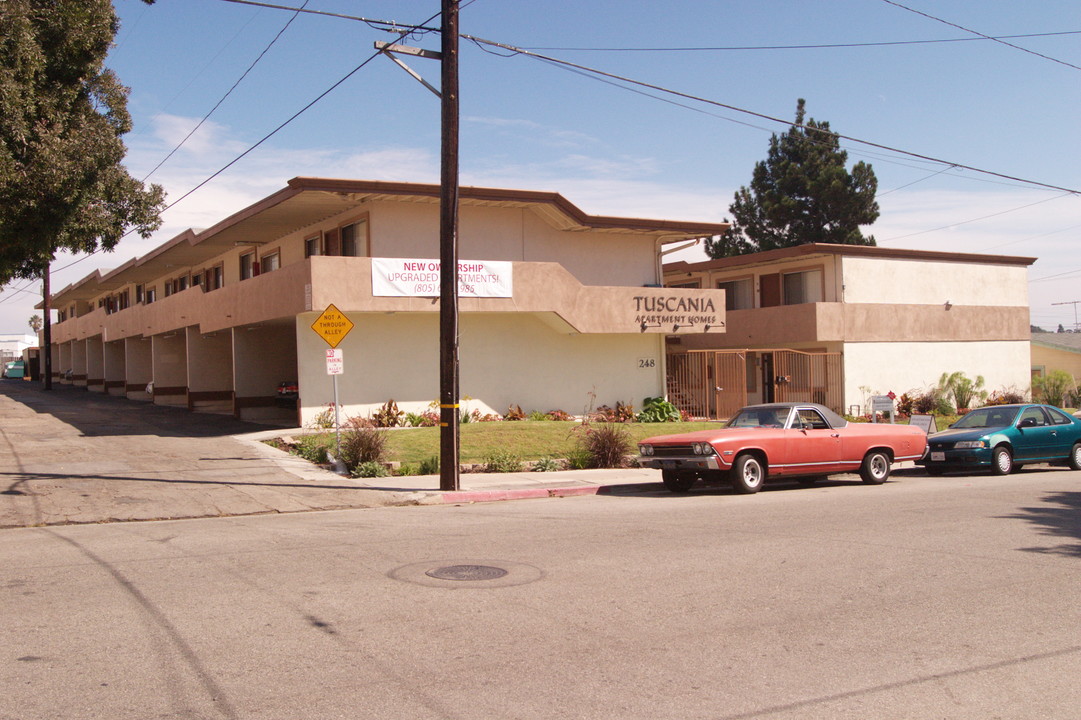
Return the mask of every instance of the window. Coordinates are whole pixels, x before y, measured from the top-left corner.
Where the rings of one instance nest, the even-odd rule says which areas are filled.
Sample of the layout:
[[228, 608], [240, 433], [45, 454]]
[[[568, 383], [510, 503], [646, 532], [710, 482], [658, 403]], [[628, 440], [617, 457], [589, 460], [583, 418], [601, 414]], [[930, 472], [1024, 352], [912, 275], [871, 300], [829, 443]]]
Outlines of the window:
[[188, 275], [184, 275], [176, 279], [174, 283], [175, 292], [180, 292], [187, 289], [189, 287], [190, 279]]
[[1036, 426], [1043, 426], [1049, 424], [1042, 408], [1038, 407], [1029, 407], [1024, 410], [1019, 419], [1018, 426], [1022, 427], [1027, 425]]
[[366, 227], [366, 223], [358, 222], [343, 226], [340, 231], [341, 256], [360, 256], [363, 250], [361, 244], [365, 239], [364, 235]]
[[321, 239], [319, 235], [305, 239], [305, 258], [320, 255], [322, 254]]
[[827, 430], [831, 427], [826, 420], [815, 410], [811, 408], [800, 408], [798, 411], [800, 427], [806, 429], [823, 429]]
[[124, 291], [117, 296], [117, 310], [123, 310], [129, 307], [129, 291]]
[[204, 290], [209, 292], [221, 288], [223, 284], [223, 267], [220, 265], [215, 267], [207, 269], [205, 272], [205, 281]]
[[204, 282], [204, 274], [202, 272], [192, 275], [192, 287], [202, 287], [205, 291]]
[[169, 297], [173, 292], [173, 281], [167, 281], [163, 283], [164, 293], [164, 297]]
[[150, 304], [156, 301], [156, 288], [147, 288], [145, 294], [145, 303]]
[[1050, 417], [1052, 424], [1059, 425], [1068, 425], [1073, 423], [1069, 416], [1055, 408], [1048, 408], [1047, 411]]
[[280, 266], [280, 254], [276, 250], [275, 252], [262, 256], [260, 262], [260, 272], [263, 273], [270, 272], [279, 268]]
[[135, 286], [135, 304], [142, 304], [144, 301], [144, 286], [140, 284]]
[[697, 289], [701, 287], [699, 280], [695, 279], [696, 280], [688, 280], [668, 283], [666, 286], [672, 288], [680, 288]]
[[727, 281], [718, 281], [716, 285], [718, 289], [725, 290], [726, 294], [725, 307], [726, 311], [749, 309], [753, 308], [753, 280], [750, 278]]
[[823, 301], [822, 270], [810, 270], [799, 272], [787, 273], [783, 275], [783, 296], [785, 305], [819, 302]]
[[240, 279], [245, 280], [254, 277], [256, 273], [255, 268], [255, 257], [254, 253], [247, 253], [240, 256]]

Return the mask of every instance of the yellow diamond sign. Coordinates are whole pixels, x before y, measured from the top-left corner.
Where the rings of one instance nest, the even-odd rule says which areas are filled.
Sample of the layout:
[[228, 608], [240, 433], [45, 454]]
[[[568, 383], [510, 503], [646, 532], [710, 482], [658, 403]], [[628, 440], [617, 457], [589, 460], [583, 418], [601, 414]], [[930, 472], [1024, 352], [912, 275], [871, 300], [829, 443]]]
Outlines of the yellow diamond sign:
[[316, 320], [311, 327], [318, 334], [329, 344], [331, 348], [336, 348], [355, 325], [348, 318], [331, 303], [326, 309]]

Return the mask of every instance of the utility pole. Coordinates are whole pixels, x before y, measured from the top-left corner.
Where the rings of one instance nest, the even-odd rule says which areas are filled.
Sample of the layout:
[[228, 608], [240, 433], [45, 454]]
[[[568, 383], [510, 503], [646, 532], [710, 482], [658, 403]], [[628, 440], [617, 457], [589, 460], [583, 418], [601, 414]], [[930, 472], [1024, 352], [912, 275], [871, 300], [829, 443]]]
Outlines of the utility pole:
[[440, 490], [455, 491], [459, 489], [459, 397], [458, 312], [458, 250], [457, 245], [459, 186], [459, 147], [458, 24], [459, 0], [442, 0], [441, 45], [441, 188], [440, 211], [440, 264], [441, 268], [440, 313]]
[[43, 310], [43, 340], [44, 347], [39, 350], [39, 368], [44, 372], [44, 390], [52, 391], [51, 331], [51, 312], [50, 263], [46, 263], [42, 276]]
[[1081, 304], [1081, 301], [1070, 301], [1066, 302], [1051, 303], [1053, 306], [1068, 305], [1073, 305], [1075, 315], [1074, 332], [1078, 332], [1081, 331], [1081, 325], [1078, 321], [1078, 305]]

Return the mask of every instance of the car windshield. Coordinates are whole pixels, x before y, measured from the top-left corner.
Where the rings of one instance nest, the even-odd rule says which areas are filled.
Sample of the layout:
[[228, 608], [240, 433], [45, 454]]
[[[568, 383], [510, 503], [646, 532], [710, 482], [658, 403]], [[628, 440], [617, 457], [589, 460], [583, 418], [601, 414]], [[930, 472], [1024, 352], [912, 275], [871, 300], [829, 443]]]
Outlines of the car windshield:
[[790, 409], [786, 407], [749, 407], [743, 409], [727, 423], [726, 427], [751, 428], [755, 427], [776, 428], [784, 428]]
[[1013, 423], [1019, 409], [1015, 407], [987, 407], [973, 410], [964, 416], [950, 427], [957, 429], [976, 429], [1004, 427]]

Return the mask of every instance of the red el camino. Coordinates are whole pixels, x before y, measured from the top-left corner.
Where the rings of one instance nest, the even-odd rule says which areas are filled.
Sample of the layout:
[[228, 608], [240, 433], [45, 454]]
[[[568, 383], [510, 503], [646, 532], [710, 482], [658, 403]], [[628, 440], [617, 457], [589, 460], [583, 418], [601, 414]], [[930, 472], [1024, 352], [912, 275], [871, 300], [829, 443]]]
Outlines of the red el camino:
[[872, 485], [886, 482], [893, 462], [921, 459], [927, 449], [927, 437], [922, 429], [911, 425], [851, 423], [824, 406], [806, 403], [776, 403], [746, 407], [718, 429], [647, 438], [639, 443], [639, 465], [661, 470], [664, 485], [673, 492], [685, 492], [699, 479], [728, 479], [737, 492], [756, 493], [768, 477], [789, 477], [809, 480], [835, 473], [858, 471], [863, 481]]

